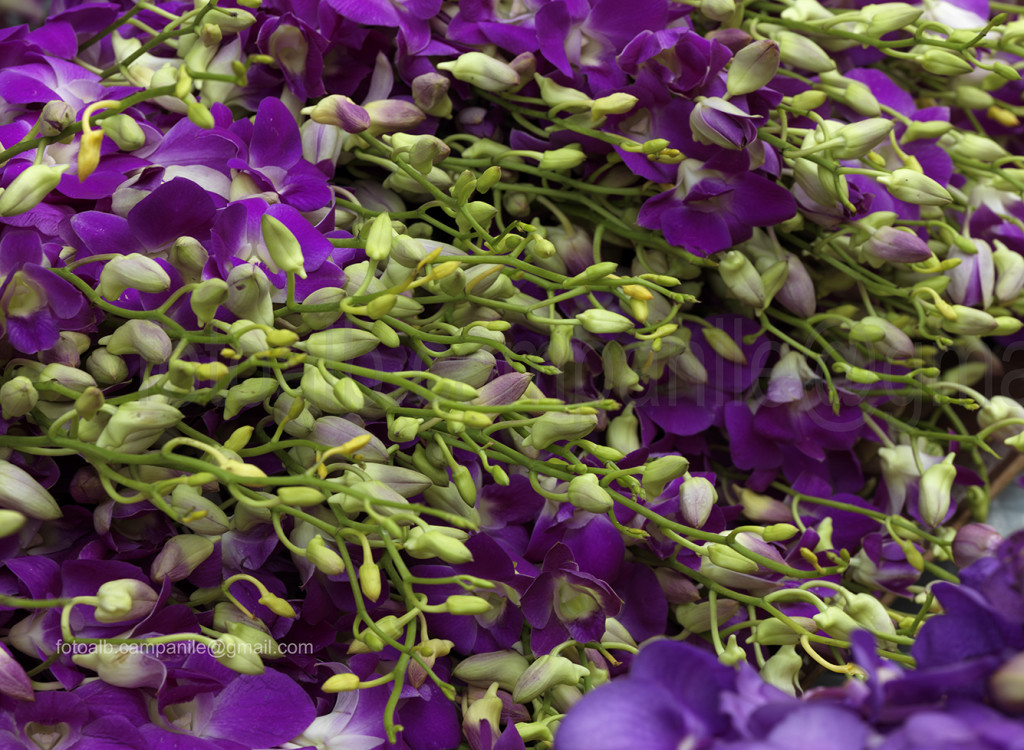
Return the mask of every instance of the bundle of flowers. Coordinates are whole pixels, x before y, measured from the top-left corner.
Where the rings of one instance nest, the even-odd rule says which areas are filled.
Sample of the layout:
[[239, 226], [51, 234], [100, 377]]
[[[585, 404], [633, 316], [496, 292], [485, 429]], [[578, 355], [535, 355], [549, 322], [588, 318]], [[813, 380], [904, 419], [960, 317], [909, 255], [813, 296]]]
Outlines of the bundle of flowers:
[[983, 521], [1007, 474], [995, 463], [1024, 451], [1024, 407], [1009, 394], [1024, 305], [1023, 24], [1013, 4], [982, 0], [865, 3], [860, 0], [321, 0], [53, 0], [44, 19], [0, 31], [0, 744], [2, 748], [236, 750], [279, 748], [537, 749], [1024, 748], [1024, 537], [1003, 538]]

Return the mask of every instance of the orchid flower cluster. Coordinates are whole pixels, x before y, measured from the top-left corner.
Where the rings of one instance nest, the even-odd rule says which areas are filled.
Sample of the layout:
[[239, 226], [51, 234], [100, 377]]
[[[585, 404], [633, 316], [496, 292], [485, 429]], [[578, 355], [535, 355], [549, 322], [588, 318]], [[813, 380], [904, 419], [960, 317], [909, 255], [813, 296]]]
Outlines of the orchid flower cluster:
[[0, 343], [0, 744], [9, 747], [235, 750], [262, 748], [561, 749], [1018, 747], [1024, 667], [1024, 543], [982, 523], [1002, 479], [994, 463], [1024, 450], [1024, 409], [995, 378], [1019, 345], [1024, 309], [1024, 23], [1013, 4], [982, 0], [865, 3], [858, 0], [461, 0], [53, 0], [44, 19], [0, 31]]

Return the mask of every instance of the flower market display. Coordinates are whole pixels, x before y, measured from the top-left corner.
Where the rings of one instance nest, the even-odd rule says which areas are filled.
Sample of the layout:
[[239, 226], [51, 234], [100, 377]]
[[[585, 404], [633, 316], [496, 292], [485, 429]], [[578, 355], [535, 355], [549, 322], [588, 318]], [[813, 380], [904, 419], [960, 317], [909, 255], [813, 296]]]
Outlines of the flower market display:
[[990, 0], [630, 0], [54, 0], [29, 23], [0, 28], [0, 750], [374, 750], [862, 750], [1024, 749], [1024, 533], [1003, 537], [985, 522], [992, 499], [1021, 470], [1024, 412], [1015, 383], [1024, 336], [1024, 23], [1015, 4]]

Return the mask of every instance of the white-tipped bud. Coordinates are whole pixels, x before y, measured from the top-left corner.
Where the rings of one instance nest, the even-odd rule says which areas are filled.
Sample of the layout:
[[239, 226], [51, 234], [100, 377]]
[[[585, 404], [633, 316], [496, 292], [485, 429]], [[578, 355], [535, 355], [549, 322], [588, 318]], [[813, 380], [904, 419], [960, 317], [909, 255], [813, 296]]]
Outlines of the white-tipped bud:
[[153, 259], [139, 253], [133, 253], [116, 257], [106, 262], [100, 275], [98, 291], [108, 300], [116, 301], [127, 288], [135, 289], [142, 292], [153, 293], [165, 291], [170, 288], [171, 281], [166, 271]]
[[495, 92], [505, 91], [520, 84], [520, 74], [508, 64], [481, 52], [473, 51], [461, 54], [455, 61], [440, 62], [436, 67], [449, 73], [456, 79], [468, 83], [486, 91]]
[[741, 96], [758, 91], [770, 82], [777, 72], [780, 62], [780, 50], [776, 43], [768, 39], [762, 39], [751, 43], [737, 52], [730, 63], [727, 80], [727, 90], [730, 96]]
[[687, 524], [695, 528], [702, 528], [706, 522], [717, 500], [717, 493], [712, 483], [704, 477], [690, 477], [680, 485], [678, 493], [679, 507], [682, 515]]
[[951, 491], [956, 475], [956, 467], [952, 464], [956, 454], [949, 453], [943, 461], [928, 468], [921, 477], [919, 487], [919, 512], [923, 521], [931, 527], [935, 527], [943, 522], [949, 510], [951, 502]]

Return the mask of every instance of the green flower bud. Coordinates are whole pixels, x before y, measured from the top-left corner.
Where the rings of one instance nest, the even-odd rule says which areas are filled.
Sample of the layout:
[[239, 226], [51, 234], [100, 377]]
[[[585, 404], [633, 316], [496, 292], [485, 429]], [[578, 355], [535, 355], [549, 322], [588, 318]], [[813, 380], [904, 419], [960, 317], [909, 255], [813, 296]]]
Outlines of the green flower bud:
[[[799, 643], [800, 633], [794, 630], [787, 624], [774, 618], [770, 618], [759, 621], [754, 631], [753, 641], [762, 645], [794, 645]], [[817, 627], [815, 623], [811, 618], [791, 615], [790, 619], [810, 632], [816, 631]]]
[[358, 689], [360, 684], [360, 678], [355, 674], [349, 672], [336, 674], [326, 680], [321, 686], [321, 690], [326, 693], [352, 692]]
[[182, 236], [175, 241], [168, 254], [168, 260], [181, 274], [185, 283], [195, 283], [200, 281], [203, 270], [209, 258], [209, 254], [198, 240], [189, 236]]
[[727, 90], [730, 96], [741, 96], [758, 91], [769, 83], [777, 72], [780, 62], [780, 50], [776, 43], [768, 39], [760, 39], [749, 44], [737, 52], [730, 63], [727, 80]]
[[16, 176], [7, 188], [0, 193], [0, 217], [9, 217], [22, 214], [37, 206], [59, 183], [62, 175], [70, 165], [51, 166], [39, 164], [30, 166]]
[[928, 206], [941, 206], [952, 202], [952, 197], [947, 190], [934, 180], [919, 172], [908, 168], [900, 168], [895, 170], [890, 174], [877, 178], [878, 182], [885, 186], [892, 195], [898, 199], [919, 205]]
[[15, 419], [29, 413], [35, 406], [39, 399], [39, 395], [31, 380], [24, 376], [17, 376], [0, 386], [0, 405], [2, 405], [2, 415], [4, 419]]
[[680, 511], [686, 523], [695, 528], [702, 528], [706, 522], [718, 498], [717, 493], [712, 483], [705, 478], [691, 476], [679, 486], [678, 497]]
[[323, 330], [331, 327], [340, 319], [341, 314], [337, 307], [338, 303], [345, 297], [345, 291], [337, 287], [321, 287], [308, 295], [303, 301], [303, 305], [322, 305], [327, 304], [334, 305], [336, 309], [328, 312], [305, 312], [301, 313], [302, 322], [313, 330]]
[[394, 133], [389, 140], [392, 147], [391, 159], [395, 160], [398, 155], [405, 155], [409, 164], [424, 176], [428, 175], [434, 166], [442, 163], [450, 154], [450, 149], [446, 143], [435, 136], [426, 134], [418, 135], [411, 135], [404, 133]]
[[201, 128], [209, 130], [215, 127], [216, 123], [208, 107], [202, 103], [194, 100], [188, 103], [186, 112], [188, 119]]
[[292, 507], [310, 507], [319, 505], [326, 500], [326, 495], [320, 490], [314, 487], [302, 486], [287, 486], [281, 487], [277, 490], [277, 496], [283, 504]]
[[396, 443], [405, 443], [415, 440], [420, 427], [423, 423], [422, 418], [417, 418], [405, 416], [398, 416], [393, 419], [388, 426], [389, 437]]
[[758, 309], [764, 308], [766, 300], [766, 294], [762, 279], [753, 264], [745, 254], [737, 250], [731, 250], [722, 254], [718, 269], [720, 275], [727, 288], [737, 299]]
[[626, 405], [621, 414], [610, 421], [606, 436], [606, 442], [612, 449], [627, 455], [641, 448], [639, 436], [639, 421], [634, 413], [634, 406], [631, 402]]
[[180, 422], [183, 416], [179, 410], [168, 404], [150, 401], [124, 403], [119, 405], [96, 440], [97, 447], [133, 454], [142, 453], [155, 443], [166, 431]]
[[1019, 331], [1024, 326], [1024, 322], [1019, 318], [1011, 316], [997, 316], [995, 319], [997, 326], [990, 334], [994, 336], [1004, 336], [1011, 335]]
[[689, 470], [689, 462], [684, 456], [666, 455], [653, 460], [644, 465], [642, 476], [642, 485], [649, 498], [654, 498], [661, 494], [668, 483], [684, 475]]
[[930, 47], [916, 58], [920, 65], [927, 71], [936, 75], [957, 76], [969, 73], [973, 70], [973, 66], [961, 56], [943, 49]]
[[831, 56], [827, 53], [816, 43], [806, 36], [791, 31], [780, 31], [774, 35], [775, 39], [779, 46], [779, 54], [782, 61], [796, 68], [816, 73], [821, 73], [834, 70], [836, 66]]
[[68, 103], [61, 100], [52, 100], [45, 104], [39, 116], [39, 135], [45, 137], [56, 136], [76, 122], [75, 110]]
[[586, 162], [587, 156], [578, 146], [571, 145], [560, 148], [549, 150], [543, 152], [538, 165], [539, 169], [558, 171], [572, 169]]
[[271, 260], [278, 270], [295, 274], [300, 278], [306, 278], [303, 253], [300, 243], [291, 230], [282, 221], [266, 213], [260, 219], [261, 234], [268, 251]]
[[228, 287], [228, 295], [225, 306], [240, 319], [263, 325], [274, 327], [273, 306], [271, 295], [271, 286], [264, 272], [255, 263], [243, 263], [231, 269], [226, 280]]
[[941, 325], [944, 330], [954, 334], [977, 335], [994, 334], [1000, 324], [993, 316], [984, 311], [961, 305], [953, 305], [952, 310], [956, 316], [955, 320], [941, 319]]
[[318, 124], [335, 126], [348, 133], [361, 133], [370, 127], [371, 119], [367, 110], [357, 104], [349, 97], [342, 95], [329, 95], [320, 100], [317, 104], [308, 110], [311, 120]]
[[387, 258], [391, 251], [394, 233], [391, 220], [386, 211], [378, 214], [369, 225], [366, 240], [366, 254], [370, 259], [379, 261]]
[[203, 22], [217, 26], [225, 34], [233, 34], [252, 26], [256, 20], [254, 15], [243, 10], [232, 8], [216, 8], [204, 14]]
[[433, 527], [426, 529], [415, 525], [410, 531], [403, 545], [404, 549], [409, 556], [418, 559], [428, 559], [436, 557], [450, 564], [461, 564], [473, 561], [473, 555], [465, 545], [463, 540], [469, 536], [460, 530], [446, 527]]
[[132, 319], [121, 325], [113, 334], [103, 341], [110, 353], [118, 355], [137, 354], [147, 361], [154, 364], [165, 363], [169, 360], [173, 347], [170, 338], [160, 325], [152, 321], [139, 319]]
[[800, 676], [803, 665], [803, 661], [793, 645], [784, 645], [778, 649], [775, 654], [768, 659], [760, 671], [760, 675], [765, 682], [792, 696], [796, 696], [800, 689]]
[[612, 387], [620, 396], [624, 396], [630, 391], [638, 391], [644, 388], [639, 385], [640, 375], [630, 368], [625, 350], [620, 343], [611, 340], [602, 351], [602, 358], [606, 387]]
[[539, 697], [556, 685], [575, 685], [582, 679], [590, 675], [590, 670], [575, 663], [563, 656], [544, 654], [536, 659], [524, 672], [517, 681], [512, 694], [513, 702], [527, 704]]
[[623, 92], [615, 92], [615, 93], [596, 99], [591, 107], [591, 121], [596, 122], [601, 121], [605, 116], [612, 115], [626, 114], [631, 111], [639, 101], [637, 97]]
[[103, 583], [99, 588], [96, 595], [98, 602], [94, 614], [96, 620], [103, 623], [115, 623], [139, 619], [146, 616], [153, 610], [158, 598], [157, 593], [149, 586], [143, 582], [135, 579], [119, 579]]
[[187, 578], [203, 562], [214, 552], [215, 544], [210, 538], [196, 534], [186, 534], [170, 537], [153, 561], [150, 574], [154, 581], [161, 582], [166, 578], [174, 582]]
[[455, 78], [490, 92], [501, 92], [520, 85], [520, 74], [509, 65], [481, 52], [472, 51], [461, 54], [457, 60], [438, 63], [436, 67], [449, 73]]
[[445, 606], [448, 613], [456, 615], [481, 615], [489, 613], [493, 608], [491, 602], [487, 599], [478, 596], [468, 595], [451, 595], [446, 598]]
[[900, 2], [889, 2], [880, 4], [869, 4], [860, 9], [860, 16], [869, 23], [864, 33], [870, 37], [879, 38], [888, 33], [903, 29], [910, 24], [915, 22], [923, 12], [923, 8]]
[[842, 148], [832, 150], [837, 159], [857, 159], [865, 155], [887, 139], [894, 126], [893, 121], [883, 118], [875, 117], [845, 125], [835, 133], [835, 137], [841, 139], [843, 143]]
[[336, 328], [311, 334], [304, 342], [298, 343], [295, 347], [313, 356], [329, 360], [344, 361], [363, 355], [373, 350], [380, 344], [380, 340], [371, 332], [356, 328]]
[[895, 635], [896, 631], [892, 620], [888, 614], [884, 605], [874, 596], [864, 593], [848, 595], [845, 611], [858, 623], [876, 633], [884, 635]]
[[339, 575], [346, 572], [344, 560], [340, 555], [328, 546], [320, 534], [316, 534], [306, 545], [306, 557], [316, 568], [326, 575], [330, 576]]
[[98, 385], [107, 386], [123, 382], [128, 376], [128, 368], [122, 357], [113, 354], [105, 347], [100, 347], [93, 352], [86, 361], [86, 369], [93, 377]]
[[717, 354], [727, 361], [745, 365], [747, 362], [746, 358], [737, 342], [726, 332], [716, 327], [703, 326], [700, 330], [706, 341]]
[[112, 139], [120, 150], [128, 152], [136, 150], [145, 145], [146, 141], [145, 133], [139, 125], [130, 115], [120, 113], [104, 118], [100, 123], [100, 127], [104, 134]]
[[597, 334], [609, 334], [626, 332], [634, 329], [634, 323], [624, 316], [607, 310], [592, 308], [575, 315], [576, 319], [582, 324], [583, 328], [589, 332]]
[[53, 496], [37, 481], [23, 469], [5, 460], [0, 459], [0, 507], [16, 511], [29, 517], [44, 520], [53, 520], [62, 517], [62, 513]]
[[501, 651], [473, 654], [459, 662], [452, 671], [453, 676], [475, 687], [488, 687], [493, 683], [497, 683], [498, 687], [509, 692], [513, 691], [517, 682], [530, 665], [522, 654], [512, 650]]
[[247, 407], [256, 404], [261, 403], [277, 392], [279, 386], [275, 378], [263, 378], [255, 377], [246, 379], [228, 389], [225, 399], [224, 419], [231, 419]]
[[[677, 621], [683, 628], [694, 633], [707, 633], [711, 628], [711, 618], [712, 610], [710, 602], [705, 601], [700, 603], [679, 605], [674, 612]], [[715, 605], [715, 612], [719, 624], [726, 622], [732, 618], [739, 610], [739, 604], [733, 599], [719, 598]]]
[[540, 89], [540, 97], [548, 107], [558, 107], [561, 111], [580, 112], [590, 111], [595, 101], [582, 92], [573, 88], [560, 85], [548, 78], [535, 73], [534, 78]]
[[569, 483], [567, 492], [569, 501], [573, 506], [585, 511], [598, 514], [605, 514], [611, 511], [614, 506], [613, 499], [607, 490], [600, 486], [600, 481], [598, 475], [589, 473], [574, 477]]
[[477, 494], [477, 485], [469, 470], [465, 465], [460, 464], [452, 469], [452, 480], [454, 485], [460, 496], [468, 507], [475, 506]]
[[223, 665], [241, 674], [257, 675], [265, 673], [265, 668], [257, 650], [250, 647], [242, 639], [230, 634], [221, 634], [211, 645], [211, 651], [217, 660]]
[[812, 619], [816, 625], [830, 635], [844, 640], [848, 640], [852, 632], [861, 628], [860, 624], [845, 612], [837, 607], [829, 607], [824, 611], [814, 615]]
[[5, 538], [15, 535], [23, 528], [27, 521], [27, 517], [22, 513], [16, 510], [4, 509], [0, 509], [0, 538]]
[[799, 529], [792, 524], [786, 523], [776, 523], [765, 528], [761, 535], [766, 542], [779, 541], [785, 541], [791, 539], [799, 533]]
[[217, 504], [206, 498], [194, 487], [179, 483], [173, 490], [169, 502], [170, 507], [177, 512], [179, 522], [186, 526], [196, 534], [215, 536], [227, 532], [231, 527], [231, 521], [223, 510]]
[[170, 288], [170, 278], [164, 269], [153, 259], [138, 253], [133, 253], [116, 257], [106, 262], [100, 275], [98, 291], [109, 300], [116, 301], [127, 288], [135, 289], [142, 292], [152, 293], [165, 291]]
[[524, 445], [540, 450], [544, 450], [553, 443], [560, 440], [571, 440], [587, 436], [597, 427], [597, 415], [587, 415], [571, 414], [563, 412], [547, 412], [540, 417], [532, 424], [529, 435], [524, 442]]
[[759, 567], [757, 563], [726, 544], [710, 543], [705, 545], [707, 557], [713, 564], [734, 572], [746, 574], [755, 574]]
[[735, 0], [699, 0], [699, 8], [701, 13], [705, 16], [713, 20], [721, 22], [727, 22], [736, 11], [736, 5]]
[[365, 407], [365, 399], [359, 384], [351, 378], [345, 377], [338, 380], [333, 387], [333, 394], [345, 412], [358, 412]]
[[956, 476], [956, 467], [952, 464], [956, 454], [950, 453], [942, 462], [927, 468], [921, 477], [919, 487], [919, 510], [922, 520], [931, 527], [936, 527], [943, 522], [951, 504], [951, 494], [952, 486]]

